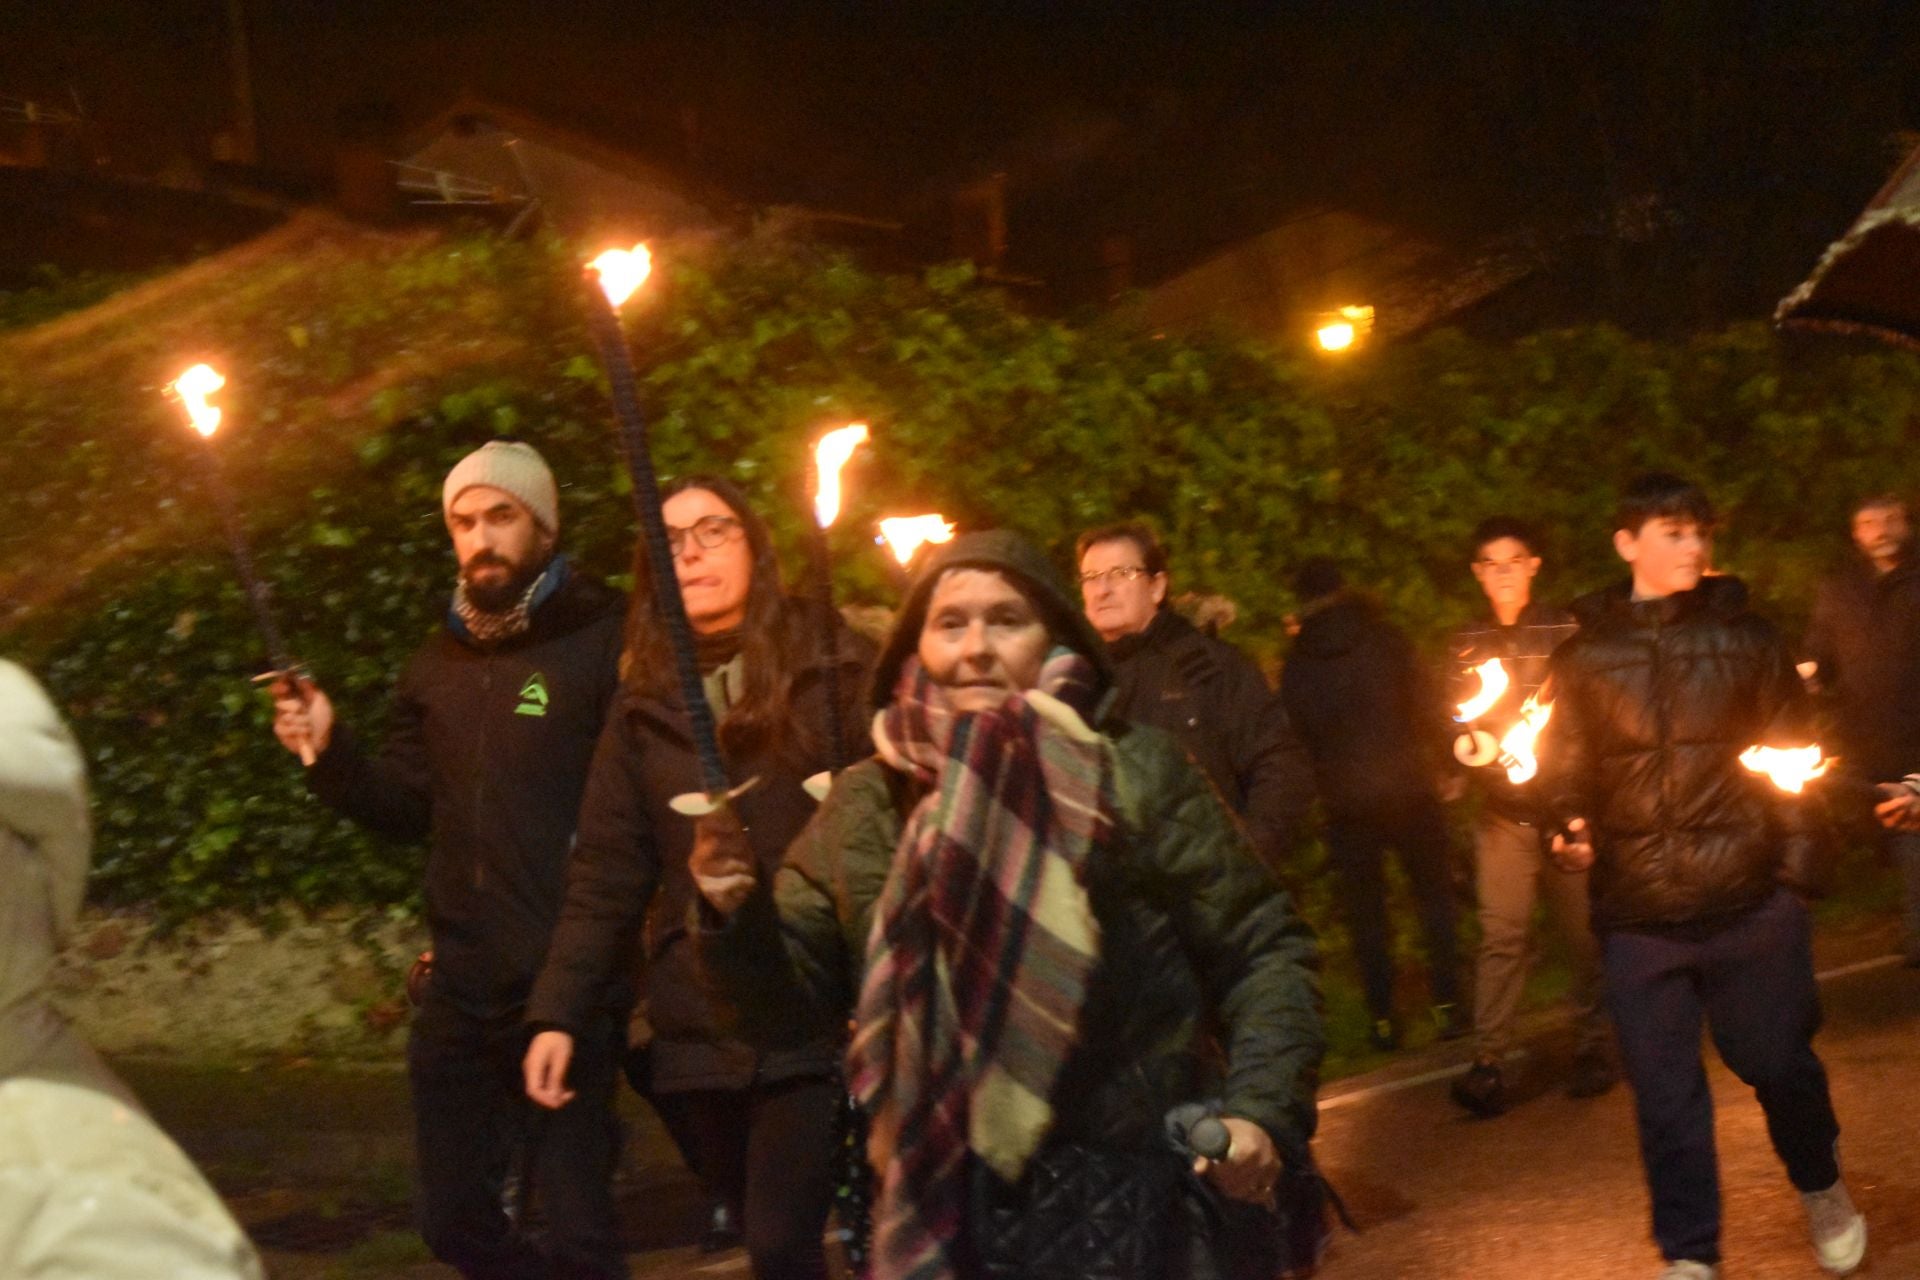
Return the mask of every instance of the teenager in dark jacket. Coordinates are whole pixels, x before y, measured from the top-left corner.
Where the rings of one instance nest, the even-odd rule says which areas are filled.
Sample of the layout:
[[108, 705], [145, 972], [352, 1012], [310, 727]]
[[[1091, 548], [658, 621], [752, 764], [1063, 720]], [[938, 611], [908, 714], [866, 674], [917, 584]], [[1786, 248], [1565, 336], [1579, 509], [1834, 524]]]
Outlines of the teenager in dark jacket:
[[1448, 831], [1438, 791], [1448, 720], [1428, 670], [1405, 635], [1384, 618], [1370, 601], [1346, 591], [1343, 576], [1331, 562], [1317, 559], [1302, 564], [1294, 583], [1303, 622], [1282, 672], [1281, 690], [1287, 714], [1313, 760], [1319, 795], [1327, 815], [1327, 845], [1335, 893], [1360, 965], [1376, 1048], [1393, 1048], [1400, 1038], [1393, 1000], [1394, 976], [1386, 902], [1385, 853], [1394, 850], [1414, 892], [1429, 968], [1431, 997], [1442, 1036], [1465, 1035], [1470, 1025], [1461, 1005], [1453, 893], [1448, 870]]
[[1258, 668], [1234, 646], [1200, 630], [1167, 605], [1168, 565], [1165, 549], [1146, 526], [1128, 523], [1097, 528], [1082, 534], [1077, 545], [1081, 593], [1088, 619], [1107, 644], [1114, 666], [1114, 715], [1167, 730], [1183, 744], [1247, 826], [1255, 849], [1272, 870], [1281, 872], [1313, 798], [1312, 764], [1289, 724], [1284, 707]]
[[444, 482], [443, 509], [461, 572], [444, 625], [414, 657], [400, 679], [391, 727], [377, 755], [366, 755], [319, 688], [307, 685], [305, 702], [278, 688], [276, 733], [289, 750], [315, 749], [308, 784], [327, 805], [382, 835], [430, 841], [425, 896], [434, 967], [408, 1041], [423, 1234], [434, 1255], [469, 1276], [625, 1275], [614, 1230], [610, 1184], [618, 1137], [611, 1106], [625, 1012], [614, 984], [602, 982], [588, 1001], [572, 1104], [541, 1126], [534, 1173], [548, 1228], [539, 1246], [513, 1231], [501, 1206], [500, 1178], [530, 1110], [516, 1086], [525, 1005], [557, 919], [589, 761], [616, 686], [623, 602], [617, 593], [572, 571], [557, 548], [557, 487], [542, 458], [526, 444], [494, 441], [459, 462]]
[[1786, 646], [1771, 626], [1746, 608], [1746, 590], [1734, 579], [1707, 576], [1714, 513], [1702, 491], [1675, 477], [1653, 474], [1628, 487], [1615, 520], [1614, 543], [1633, 579], [1576, 604], [1582, 630], [1558, 649], [1551, 663], [1555, 710], [1540, 747], [1542, 792], [1565, 834], [1555, 837], [1555, 854], [1571, 867], [1590, 866], [1592, 911], [1623, 1060], [1635, 1095], [1643, 1161], [1651, 1190], [1653, 1229], [1671, 1280], [1711, 1280], [1720, 1261], [1720, 1203], [1711, 1099], [1699, 1048], [1703, 1020], [1729, 1069], [1756, 1090], [1774, 1146], [1805, 1206], [1817, 1259], [1835, 1275], [1850, 1272], [1865, 1254], [1866, 1226], [1851, 1204], [1837, 1161], [1838, 1127], [1812, 1037], [1820, 1022], [1808, 910], [1788, 887], [1811, 857], [1812, 815], [1740, 763], [1751, 746], [1799, 747], [1812, 740], [1810, 707]]
[[[1107, 681], [1105, 653], [1040, 553], [1013, 534], [995, 531], [961, 536], [929, 556], [882, 656], [875, 684], [877, 754], [844, 773], [775, 876], [765, 873], [726, 820], [703, 821], [695, 870], [716, 913], [738, 917], [702, 933], [703, 953], [743, 1006], [744, 1026], [770, 1044], [802, 1043], [855, 1017], [851, 1083], [873, 1117], [869, 1150], [880, 1179], [873, 1260], [874, 1280], [1046, 1274], [1211, 1280], [1224, 1206], [1203, 1196], [1168, 1145], [1164, 1115], [1176, 1104], [1217, 1096], [1231, 1147], [1195, 1169], [1227, 1198], [1269, 1202], [1283, 1163], [1304, 1167], [1322, 1042], [1310, 934], [1205, 779], [1168, 734], [1096, 715]], [[1210, 1025], [1225, 1045], [1224, 1076], [1204, 1046]]]
[[[524, 1063], [528, 1094], [544, 1106], [562, 1105], [569, 1096], [568, 1061], [593, 1018], [597, 991], [634, 968], [634, 948], [644, 944], [652, 1092], [684, 1119], [708, 1188], [731, 1205], [761, 1280], [827, 1275], [821, 1235], [831, 1202], [841, 1100], [840, 1028], [773, 1052], [760, 1052], [736, 1036], [736, 1013], [699, 978], [686, 925], [698, 897], [686, 866], [694, 827], [670, 802], [703, 789], [687, 712], [679, 694], [644, 547], [638, 548], [622, 689], [594, 758], [561, 917], [526, 1016], [536, 1033]], [[716, 477], [690, 477], [669, 486], [662, 512], [674, 542], [677, 582], [693, 629], [731, 783], [754, 783], [732, 803], [768, 876], [817, 807], [806, 780], [868, 751], [866, 717], [857, 709], [873, 647], [826, 612], [784, 597], [768, 528], [733, 485]], [[836, 748], [829, 741], [827, 625], [834, 626], [844, 739]]]
[[[1573, 962], [1573, 982], [1570, 994], [1577, 1035], [1575, 1065], [1566, 1090], [1573, 1097], [1595, 1096], [1611, 1088], [1617, 1077], [1610, 1054], [1611, 1034], [1602, 1005], [1599, 960], [1590, 924], [1586, 873], [1560, 870], [1548, 856], [1542, 808], [1531, 781], [1515, 783], [1497, 759], [1467, 771], [1482, 799], [1474, 830], [1477, 901], [1481, 933], [1474, 982], [1475, 1063], [1450, 1089], [1456, 1103], [1483, 1117], [1502, 1113], [1509, 1104], [1509, 1069], [1506, 1063], [1529, 966], [1531, 925], [1536, 902], [1543, 900]], [[1523, 706], [1542, 692], [1551, 653], [1578, 629], [1571, 612], [1533, 599], [1533, 582], [1541, 566], [1538, 535], [1526, 524], [1505, 516], [1484, 520], [1472, 534], [1472, 570], [1489, 606], [1481, 618], [1456, 630], [1449, 640], [1449, 700], [1457, 706], [1482, 690], [1478, 668], [1497, 659], [1508, 681], [1506, 692], [1470, 725], [1501, 741], [1520, 721]]]
[[[1880, 494], [1857, 503], [1850, 520], [1856, 554], [1819, 585], [1802, 656], [1815, 664], [1812, 679], [1830, 701], [1833, 718], [1833, 748], [1846, 772], [1869, 784], [1899, 780], [1920, 761], [1920, 560], [1913, 555], [1913, 538], [1905, 499]], [[1884, 839], [1904, 877], [1904, 947], [1909, 966], [1920, 966], [1920, 833], [1891, 830]]]

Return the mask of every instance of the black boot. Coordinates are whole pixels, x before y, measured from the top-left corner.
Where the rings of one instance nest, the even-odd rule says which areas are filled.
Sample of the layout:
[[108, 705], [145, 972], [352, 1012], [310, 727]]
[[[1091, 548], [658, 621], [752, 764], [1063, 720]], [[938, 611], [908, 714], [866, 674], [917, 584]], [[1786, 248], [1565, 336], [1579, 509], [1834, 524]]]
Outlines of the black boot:
[[1511, 1106], [1501, 1068], [1497, 1061], [1479, 1060], [1467, 1072], [1455, 1080], [1450, 1089], [1450, 1095], [1457, 1104], [1472, 1114], [1484, 1118], [1490, 1118], [1503, 1113]]
[[1619, 1074], [1607, 1053], [1598, 1049], [1581, 1051], [1576, 1057], [1565, 1091], [1571, 1098], [1585, 1098], [1599, 1096], [1609, 1091], [1617, 1083]]

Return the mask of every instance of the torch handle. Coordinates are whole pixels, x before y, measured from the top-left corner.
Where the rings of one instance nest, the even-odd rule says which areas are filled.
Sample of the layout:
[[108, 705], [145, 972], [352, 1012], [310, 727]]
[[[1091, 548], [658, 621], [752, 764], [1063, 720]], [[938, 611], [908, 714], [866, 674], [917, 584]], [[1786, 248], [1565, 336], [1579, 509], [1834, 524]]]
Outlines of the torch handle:
[[598, 288], [589, 288], [588, 321], [607, 373], [621, 447], [632, 481], [632, 496], [654, 585], [653, 600], [666, 626], [681, 697], [689, 718], [703, 786], [709, 795], [722, 796], [730, 789], [718, 745], [716, 724], [699, 670], [692, 630], [678, 586], [671, 546], [661, 510], [662, 500], [639, 399], [634, 370], [618, 315]]
[[826, 666], [824, 686], [827, 700], [826, 720], [829, 739], [827, 761], [829, 772], [836, 773], [845, 766], [845, 733], [839, 646], [839, 621], [836, 610], [827, 529], [816, 524], [811, 545], [817, 598], [821, 611], [821, 625], [824, 631], [822, 650]]

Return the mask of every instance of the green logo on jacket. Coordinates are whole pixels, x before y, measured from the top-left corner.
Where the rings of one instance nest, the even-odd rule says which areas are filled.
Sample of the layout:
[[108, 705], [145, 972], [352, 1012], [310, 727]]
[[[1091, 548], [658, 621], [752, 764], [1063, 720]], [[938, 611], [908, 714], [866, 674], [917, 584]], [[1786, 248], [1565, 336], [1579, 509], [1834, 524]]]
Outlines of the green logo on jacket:
[[520, 701], [514, 712], [519, 715], [536, 716], [544, 716], [547, 712], [549, 696], [544, 676], [539, 673], [534, 673], [519, 692]]

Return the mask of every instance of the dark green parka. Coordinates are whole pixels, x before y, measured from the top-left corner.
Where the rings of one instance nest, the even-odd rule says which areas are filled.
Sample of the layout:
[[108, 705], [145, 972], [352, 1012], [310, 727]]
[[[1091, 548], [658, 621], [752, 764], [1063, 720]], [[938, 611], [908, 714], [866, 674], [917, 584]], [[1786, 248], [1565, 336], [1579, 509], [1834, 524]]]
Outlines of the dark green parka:
[[[1163, 1141], [1162, 1117], [1174, 1104], [1219, 1097], [1227, 1113], [1262, 1124], [1284, 1155], [1297, 1159], [1314, 1131], [1317, 1072], [1324, 1049], [1313, 937], [1208, 782], [1175, 739], [1160, 730], [1108, 720], [1099, 726], [1112, 743], [1118, 837], [1090, 861], [1087, 888], [1101, 932], [1099, 955], [1082, 1012], [1079, 1039], [1054, 1090], [1055, 1127], [1048, 1140], [1138, 1150]], [[769, 1045], [806, 1043], [824, 1027], [844, 1028], [857, 1000], [873, 914], [906, 820], [919, 796], [905, 777], [874, 757], [842, 773], [810, 825], [791, 846], [771, 890], [759, 889], [725, 927], [703, 934], [703, 958], [739, 1006], [744, 1035]], [[878, 673], [876, 691], [888, 691], [920, 628], [932, 583], [945, 568], [966, 565], [999, 569], [1041, 599], [1058, 638], [1087, 643], [1044, 564], [1027, 565], [1011, 540], [973, 534], [931, 565], [907, 605]]]

